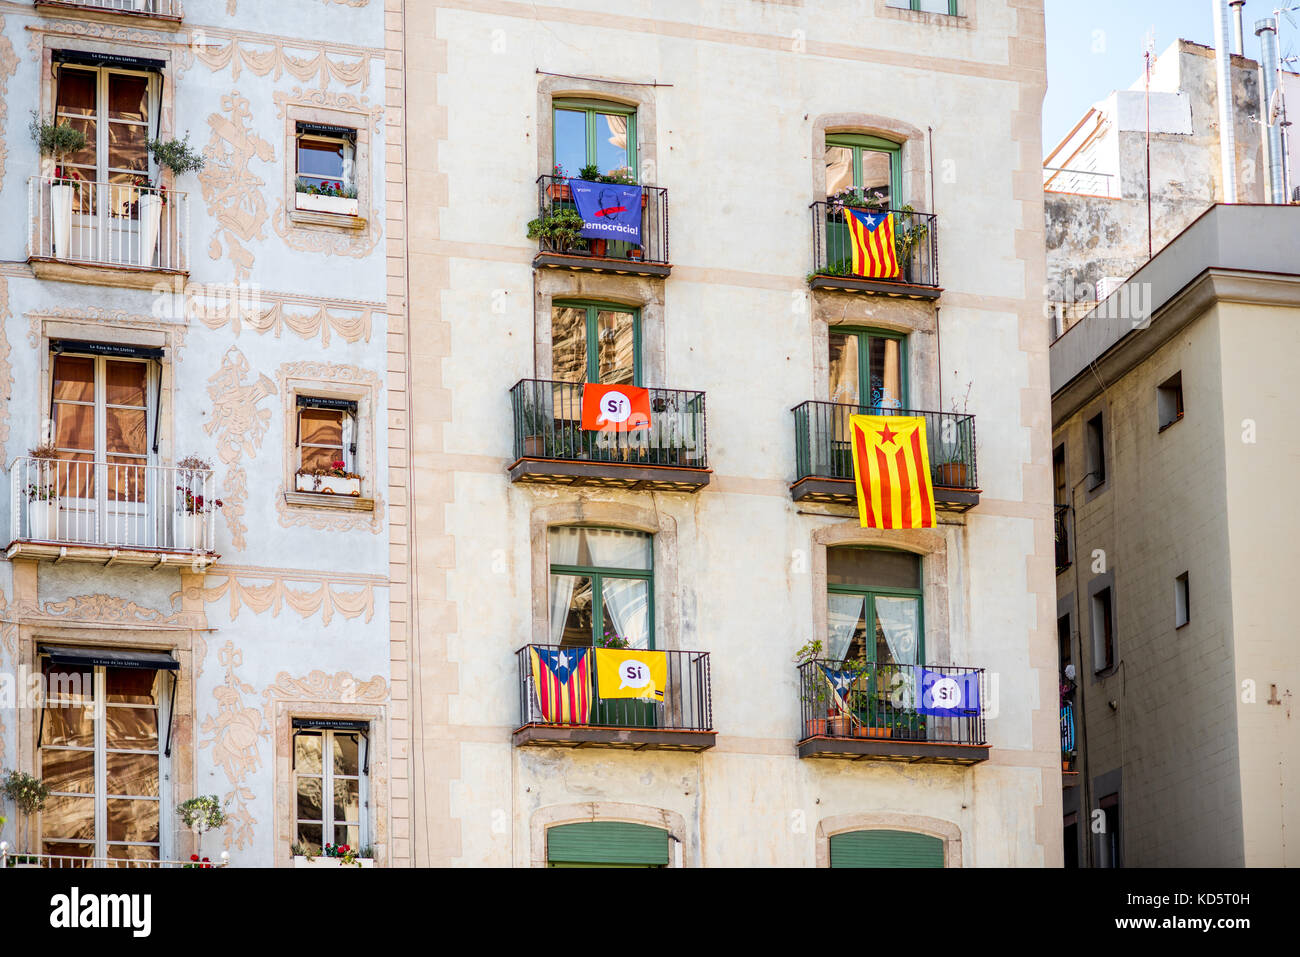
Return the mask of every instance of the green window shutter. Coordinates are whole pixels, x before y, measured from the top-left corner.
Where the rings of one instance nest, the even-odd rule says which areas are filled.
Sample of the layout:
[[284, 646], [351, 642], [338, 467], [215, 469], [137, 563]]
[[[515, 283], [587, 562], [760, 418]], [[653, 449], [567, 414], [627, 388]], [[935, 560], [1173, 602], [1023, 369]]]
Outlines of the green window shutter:
[[895, 868], [944, 867], [943, 840], [932, 836], [911, 832], [884, 830], [866, 830], [835, 835], [830, 838], [831, 867]]
[[580, 864], [639, 866], [666, 866], [669, 861], [669, 837], [667, 831], [650, 826], [620, 822], [586, 822], [553, 827], [547, 830], [547, 846], [548, 862], [553, 865]]

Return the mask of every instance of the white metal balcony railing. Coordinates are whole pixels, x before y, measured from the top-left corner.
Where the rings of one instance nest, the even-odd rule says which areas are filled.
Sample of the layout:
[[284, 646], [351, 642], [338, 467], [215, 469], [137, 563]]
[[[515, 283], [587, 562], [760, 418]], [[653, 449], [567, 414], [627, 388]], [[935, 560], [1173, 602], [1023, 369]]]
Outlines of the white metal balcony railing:
[[81, 263], [184, 271], [188, 269], [189, 202], [187, 193], [126, 183], [98, 182], [52, 177], [29, 178], [28, 205], [28, 256]]
[[191, 861], [108, 858], [40, 854], [27, 854], [15, 852], [0, 843], [0, 870], [6, 867], [34, 866], [49, 869], [168, 869], [190, 867], [215, 869], [229, 867], [229, 853], [223, 851], [217, 860], [195, 862]]
[[181, 17], [181, 0], [51, 0], [54, 2], [69, 6], [75, 6], [114, 11], [142, 13], [160, 16]]
[[214, 477], [211, 471], [175, 467], [22, 457], [15, 460], [11, 469], [11, 540], [19, 541], [86, 546], [169, 550], [202, 554], [214, 551], [216, 510], [220, 503], [213, 496]]

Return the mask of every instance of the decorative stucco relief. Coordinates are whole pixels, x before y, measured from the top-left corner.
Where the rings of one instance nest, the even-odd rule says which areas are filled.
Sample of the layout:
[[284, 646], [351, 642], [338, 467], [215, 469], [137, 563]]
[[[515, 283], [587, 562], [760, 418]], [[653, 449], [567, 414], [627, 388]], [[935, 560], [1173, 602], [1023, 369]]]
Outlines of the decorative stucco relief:
[[204, 201], [217, 226], [209, 245], [209, 256], [216, 261], [227, 255], [233, 266], [236, 281], [248, 279], [254, 263], [254, 255], [244, 244], [266, 238], [267, 206], [262, 189], [267, 183], [250, 169], [253, 159], [269, 164], [275, 160], [274, 146], [251, 131], [250, 122], [252, 115], [250, 101], [237, 91], [222, 97], [222, 113], [212, 113], [207, 120], [213, 134], [203, 153], [208, 162], [198, 176]]
[[[273, 572], [262, 575], [255, 571], [243, 576], [231, 574], [218, 584], [204, 585], [201, 592], [203, 600], [210, 603], [228, 598], [230, 619], [234, 621], [246, 605], [255, 615], [270, 612], [272, 618], [278, 617], [286, 605], [304, 620], [320, 612], [322, 625], [329, 625], [336, 613], [346, 620], [362, 617], [367, 624], [373, 619], [375, 583], [365, 582], [355, 590], [339, 586], [350, 584], [327, 580], [310, 580], [311, 572], [301, 575]], [[219, 565], [217, 570], [206, 575], [209, 581], [220, 578], [221, 573]], [[303, 587], [292, 587], [289, 583], [297, 580]]]
[[39, 58], [46, 45], [46, 36], [61, 37], [72, 37], [113, 42], [144, 44], [170, 47], [175, 45], [175, 37], [169, 33], [135, 28], [88, 20], [67, 20], [61, 19], [56, 22], [38, 23], [26, 27], [30, 34], [28, 49]]
[[28, 341], [33, 349], [40, 348], [42, 336], [42, 322], [49, 320], [85, 323], [89, 321], [117, 327], [165, 332], [170, 338], [170, 354], [174, 362], [181, 362], [186, 340], [187, 327], [179, 322], [167, 321], [140, 314], [133, 314], [123, 310], [108, 310], [89, 305], [79, 305], [75, 308], [64, 308], [49, 310], [32, 310], [24, 313], [28, 319]]
[[199, 730], [208, 737], [200, 742], [200, 749], [211, 748], [212, 761], [224, 770], [231, 789], [222, 797], [229, 819], [224, 831], [224, 846], [228, 849], [252, 846], [256, 820], [249, 809], [256, 796], [245, 783], [261, 764], [260, 739], [270, 737], [262, 711], [245, 703], [245, 696], [256, 694], [254, 687], [241, 679], [236, 671], [242, 666], [242, 652], [228, 640], [219, 651], [219, 661], [225, 671], [225, 681], [212, 692], [217, 704], [216, 712], [203, 719]]
[[304, 339], [320, 338], [321, 347], [328, 347], [332, 335], [340, 336], [347, 344], [370, 340], [374, 313], [383, 311], [367, 304], [350, 305], [345, 303], [317, 304], [294, 297], [279, 297], [259, 291], [259, 302], [246, 308], [235, 298], [235, 309], [227, 302], [210, 303], [198, 297], [190, 298], [189, 313], [213, 331], [229, 327], [237, 338], [245, 326], [259, 334], [272, 334], [278, 339], [286, 329]]
[[47, 602], [40, 606], [38, 616], [68, 622], [102, 624], [149, 625], [184, 625], [188, 618], [182, 613], [169, 613], [142, 605], [128, 599], [101, 593], [88, 595], [78, 595], [59, 602]]
[[332, 79], [348, 87], [356, 86], [362, 89], [369, 87], [372, 61], [383, 63], [383, 51], [345, 44], [317, 44], [307, 41], [269, 37], [250, 37], [219, 29], [207, 28], [194, 31], [189, 49], [182, 62], [187, 69], [195, 59], [214, 72], [230, 68], [232, 80], [237, 81], [244, 68], [260, 77], [272, 76], [278, 82], [286, 73], [302, 82], [318, 82], [321, 87], [327, 87]]
[[273, 701], [312, 701], [351, 704], [355, 703], [372, 704], [384, 704], [389, 698], [389, 687], [383, 677], [376, 675], [367, 681], [360, 681], [345, 671], [330, 675], [320, 670], [314, 670], [304, 677], [296, 679], [287, 672], [279, 672], [275, 682], [262, 692], [268, 712]]
[[231, 346], [223, 357], [221, 367], [209, 380], [208, 392], [213, 402], [213, 415], [203, 428], [208, 435], [217, 434], [218, 458], [228, 466], [224, 486], [224, 514], [234, 548], [243, 551], [247, 527], [242, 520], [248, 495], [246, 472], [237, 466], [244, 455], [254, 458], [270, 425], [271, 409], [258, 409], [258, 403], [277, 392], [275, 384], [266, 374], [258, 374], [256, 381], [244, 382], [250, 371], [248, 360], [237, 347]]
[[[10, 356], [10, 348], [7, 337], [7, 327], [11, 314], [8, 305], [8, 280], [0, 276], [0, 468], [7, 467], [8, 460], [7, 447], [10, 432], [9, 417], [9, 405], [12, 398], [14, 381]], [[3, 124], [3, 106], [0, 106], [0, 124]], [[3, 99], [3, 85], [0, 83], [0, 103]], [[0, 181], [4, 177], [0, 168]], [[0, 22], [0, 30], [4, 26]]]
[[6, 168], [7, 148], [4, 133], [8, 116], [8, 79], [13, 76], [17, 69], [19, 61], [12, 44], [5, 31], [5, 17], [0, 14], [0, 189], [3, 189]]
[[277, 108], [277, 118], [284, 119], [290, 106], [316, 107], [359, 114], [365, 118], [365, 128], [372, 138], [378, 135], [383, 120], [384, 110], [382, 104], [372, 104], [368, 96], [361, 96], [345, 93], [335, 93], [322, 89], [305, 89], [296, 86], [292, 92], [275, 91], [272, 95]]

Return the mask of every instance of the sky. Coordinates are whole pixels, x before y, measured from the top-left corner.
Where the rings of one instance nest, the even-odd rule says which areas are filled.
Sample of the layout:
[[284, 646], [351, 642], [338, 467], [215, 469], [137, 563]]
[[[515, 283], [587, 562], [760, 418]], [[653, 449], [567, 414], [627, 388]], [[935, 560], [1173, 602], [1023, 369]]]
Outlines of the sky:
[[[1048, 72], [1048, 86], [1043, 115], [1043, 143], [1045, 156], [1070, 131], [1091, 105], [1117, 89], [1126, 89], [1142, 74], [1145, 37], [1153, 27], [1157, 55], [1179, 38], [1214, 46], [1213, 0], [1045, 0]], [[1258, 60], [1260, 40], [1254, 36], [1254, 22], [1273, 15], [1275, 8], [1300, 5], [1300, 0], [1247, 0], [1243, 11], [1245, 56]], [[1300, 31], [1283, 20], [1281, 27], [1281, 53], [1300, 53]], [[1300, 11], [1293, 15], [1300, 24]]]

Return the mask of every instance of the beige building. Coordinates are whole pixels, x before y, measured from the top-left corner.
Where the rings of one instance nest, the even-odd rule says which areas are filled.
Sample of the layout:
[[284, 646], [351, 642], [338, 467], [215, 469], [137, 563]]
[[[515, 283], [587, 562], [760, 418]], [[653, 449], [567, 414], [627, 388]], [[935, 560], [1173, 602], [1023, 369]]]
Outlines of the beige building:
[[[392, 861], [396, 864], [530, 866], [578, 864], [1060, 866], [1061, 858], [1047, 360], [1039, 294], [1045, 282], [1040, 117], [1045, 82], [1043, 8], [1037, 0], [667, 3], [603, 6], [573, 0], [386, 3], [389, 59], [387, 113], [393, 741]], [[924, 412], [940, 522], [906, 533], [859, 528], [844, 426], [851, 412]], [[847, 220], [858, 207], [893, 209], [899, 275], [870, 281], [852, 275]], [[649, 389], [650, 433], [584, 432], [579, 412], [585, 383]], [[619, 699], [597, 652], [665, 651], [662, 700]], [[631, 207], [631, 239], [574, 236], [574, 199], [595, 178], [603, 209]], [[937, 679], [961, 691], [962, 712], [924, 713]], [[576, 697], [550, 698], [553, 668]]]
[[[1074, 770], [1065, 775], [1064, 818], [1067, 863], [1101, 866], [1283, 866], [1300, 862], [1296, 846], [1300, 746], [1293, 722], [1300, 663], [1286, 602], [1300, 558], [1300, 522], [1274, 489], [1300, 466], [1300, 438], [1285, 387], [1300, 341], [1300, 210], [1290, 206], [1217, 206], [1208, 211], [1051, 347], [1055, 479], [1059, 509], [1057, 613], [1064, 677], [1062, 698], [1076, 713]], [[1135, 285], [1153, 308], [1143, 316], [1125, 312]]]

